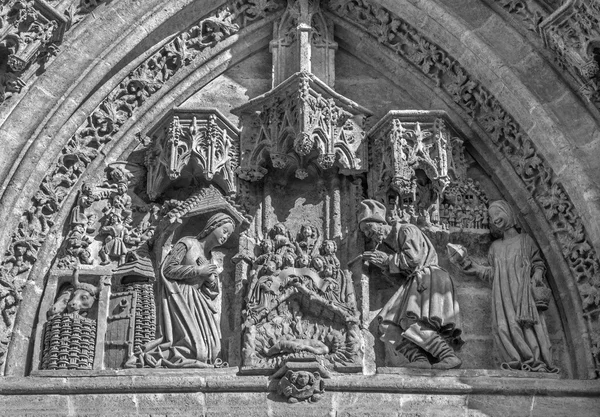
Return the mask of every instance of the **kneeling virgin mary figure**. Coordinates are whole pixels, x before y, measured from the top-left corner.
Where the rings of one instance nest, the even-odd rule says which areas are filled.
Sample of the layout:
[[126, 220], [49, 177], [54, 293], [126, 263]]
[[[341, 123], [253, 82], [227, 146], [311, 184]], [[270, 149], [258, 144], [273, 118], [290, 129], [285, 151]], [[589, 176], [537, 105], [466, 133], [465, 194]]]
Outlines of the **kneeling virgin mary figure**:
[[146, 345], [141, 356], [143, 366], [177, 368], [199, 368], [212, 366], [220, 353], [221, 345], [221, 337], [217, 307], [215, 301], [219, 293], [218, 280], [218, 266], [212, 261], [212, 250], [224, 244], [234, 231], [234, 220], [226, 214], [220, 213], [212, 216], [200, 234], [195, 237], [183, 237], [177, 242], [160, 267], [158, 290], [158, 319], [156, 339]]

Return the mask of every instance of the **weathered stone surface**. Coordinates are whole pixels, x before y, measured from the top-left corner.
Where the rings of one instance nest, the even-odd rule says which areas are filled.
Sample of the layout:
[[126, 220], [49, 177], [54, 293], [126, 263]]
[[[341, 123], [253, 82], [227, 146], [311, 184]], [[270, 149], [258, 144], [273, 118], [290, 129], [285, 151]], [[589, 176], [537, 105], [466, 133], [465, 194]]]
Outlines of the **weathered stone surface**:
[[[599, 112], [600, 52], [596, 44], [600, 10], [591, 0], [559, 1], [325, 0], [221, 0], [9, 1], [0, 9], [0, 134], [3, 139], [0, 176], [0, 364], [0, 408], [8, 415], [404, 415], [596, 415], [599, 408], [600, 270]], [[494, 238], [486, 206], [502, 198], [514, 209], [516, 231], [530, 236], [541, 251], [536, 265], [545, 267], [547, 310], [538, 319], [538, 339], [547, 336], [552, 349], [541, 349], [560, 369], [560, 374], [502, 370], [494, 335], [506, 335], [513, 342], [530, 323], [520, 309], [534, 305], [492, 296], [492, 283], [465, 274], [456, 263], [460, 244], [484, 268]], [[397, 235], [381, 243], [376, 232], [359, 224], [360, 202], [370, 196], [385, 208], [373, 224], [405, 219], [426, 244], [411, 251]], [[433, 285], [421, 286], [434, 266], [452, 301], [464, 346], [456, 352], [437, 325], [441, 315], [428, 322], [426, 310], [443, 304]], [[431, 301], [417, 313], [440, 338], [430, 339], [429, 328], [408, 331], [401, 301]], [[508, 304], [518, 311], [520, 321], [493, 325], [495, 314]], [[438, 257], [414, 268], [404, 257], [424, 255], [426, 246]], [[524, 254], [507, 256], [506, 263], [528, 272]], [[35, 14], [42, 8], [54, 16], [54, 30]], [[218, 212], [230, 216], [231, 223], [214, 225], [209, 219]], [[26, 40], [29, 53], [16, 49], [15, 34]], [[390, 322], [379, 325], [381, 309]]]

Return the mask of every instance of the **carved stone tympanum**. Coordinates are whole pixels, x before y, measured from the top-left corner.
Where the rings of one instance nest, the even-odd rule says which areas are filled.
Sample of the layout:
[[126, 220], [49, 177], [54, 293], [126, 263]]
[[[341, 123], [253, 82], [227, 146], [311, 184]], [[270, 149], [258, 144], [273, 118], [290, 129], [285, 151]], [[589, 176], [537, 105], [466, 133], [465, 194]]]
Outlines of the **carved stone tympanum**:
[[[502, 194], [479, 163], [471, 133], [460, 132], [447, 112], [439, 110], [392, 110], [371, 96], [364, 100], [384, 116], [367, 131], [373, 113], [335, 90], [335, 51], [355, 25], [369, 25], [385, 48], [406, 34], [411, 63], [428, 72], [438, 61], [417, 54], [437, 48], [383, 9], [362, 0], [347, 2], [308, 0], [269, 2], [236, 2], [215, 11], [173, 39], [140, 66], [91, 113], [87, 123], [65, 145], [58, 164], [37, 192], [2, 266], [1, 297], [5, 322], [12, 321], [18, 285], [35, 263], [42, 243], [55, 235], [60, 217], [65, 218], [64, 239], [48, 279], [34, 347], [39, 374], [55, 376], [75, 370], [119, 372], [173, 374], [168, 368], [207, 368], [199, 373], [210, 374], [216, 367], [239, 366], [240, 375], [271, 375], [270, 389], [289, 402], [315, 402], [325, 397], [323, 378], [339, 378], [338, 373], [402, 373], [399, 367], [445, 370], [461, 367], [489, 367], [490, 330], [484, 323], [495, 320], [494, 335], [506, 370], [540, 370], [555, 373], [542, 316], [535, 309], [553, 309], [551, 291], [540, 284], [543, 267], [532, 239], [513, 233], [511, 213], [501, 202], [488, 208], [490, 196]], [[197, 73], [174, 74], [195, 59], [224, 59], [232, 49], [219, 49], [224, 38], [232, 46], [249, 32], [268, 34], [273, 23], [271, 88], [239, 90], [226, 108], [192, 108], [194, 101], [161, 110], [164, 117], [131, 133], [134, 110], [146, 108], [161, 87]], [[482, 307], [491, 292], [475, 287], [464, 272], [494, 279], [492, 319]], [[477, 257], [488, 249], [491, 233], [502, 223], [504, 237], [490, 246], [490, 267], [477, 266]], [[461, 95], [473, 87], [459, 67], [453, 74]], [[207, 87], [246, 82], [233, 76], [239, 65]], [[106, 165], [79, 181], [84, 172], [106, 149]], [[479, 333], [469, 338], [475, 348], [460, 352], [463, 329]], [[244, 21], [260, 12], [271, 20], [251, 29]], [[493, 119], [485, 119], [495, 142], [505, 133]], [[86, 283], [68, 281], [65, 271], [79, 269]], [[108, 144], [120, 129], [128, 148]], [[467, 265], [459, 242], [468, 245], [474, 259]], [[466, 112], [481, 122], [480, 102]], [[436, 80], [447, 89], [446, 74], [438, 67]], [[449, 256], [437, 251], [451, 240]], [[464, 268], [460, 271], [449, 264], [455, 261]], [[399, 45], [397, 54], [409, 54]], [[470, 320], [464, 328], [460, 317]]]

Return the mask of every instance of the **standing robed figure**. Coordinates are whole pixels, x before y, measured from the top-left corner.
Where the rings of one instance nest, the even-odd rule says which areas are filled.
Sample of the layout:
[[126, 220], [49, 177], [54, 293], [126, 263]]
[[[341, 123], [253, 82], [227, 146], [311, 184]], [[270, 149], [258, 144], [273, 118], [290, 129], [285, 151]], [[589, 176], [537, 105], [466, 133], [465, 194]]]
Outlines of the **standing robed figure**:
[[156, 339], [146, 345], [140, 356], [143, 366], [177, 368], [198, 368], [212, 366], [216, 361], [221, 349], [221, 337], [218, 310], [215, 300], [219, 294], [218, 277], [219, 269], [212, 259], [212, 250], [225, 243], [234, 231], [234, 220], [226, 214], [218, 213], [211, 217], [202, 231], [198, 236], [181, 238], [175, 245], [162, 264], [160, 270], [158, 300], [158, 321]]

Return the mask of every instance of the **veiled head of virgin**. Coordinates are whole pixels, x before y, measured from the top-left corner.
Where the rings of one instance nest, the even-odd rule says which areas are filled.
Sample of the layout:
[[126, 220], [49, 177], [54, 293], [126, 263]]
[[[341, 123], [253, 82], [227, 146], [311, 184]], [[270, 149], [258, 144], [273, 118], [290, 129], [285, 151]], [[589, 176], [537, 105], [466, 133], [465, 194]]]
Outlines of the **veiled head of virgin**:
[[223, 213], [217, 213], [210, 218], [202, 231], [197, 237], [200, 240], [209, 239], [214, 241], [215, 246], [221, 246], [227, 241], [232, 234], [235, 228], [234, 220], [228, 215]]

